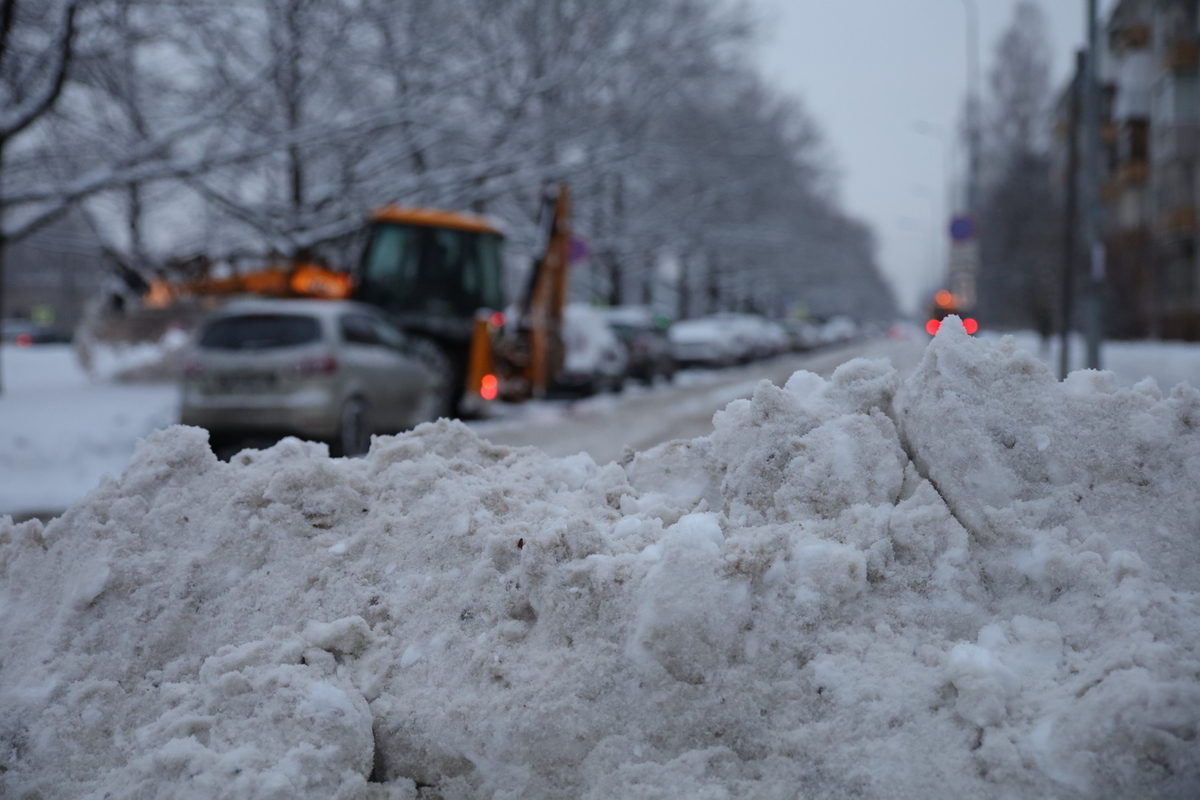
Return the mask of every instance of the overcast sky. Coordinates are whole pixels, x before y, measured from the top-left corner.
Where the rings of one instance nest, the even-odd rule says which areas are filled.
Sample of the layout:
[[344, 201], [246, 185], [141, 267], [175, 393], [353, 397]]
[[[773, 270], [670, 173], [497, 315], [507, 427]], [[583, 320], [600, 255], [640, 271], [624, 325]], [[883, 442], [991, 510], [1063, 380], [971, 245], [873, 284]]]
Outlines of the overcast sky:
[[[825, 133], [828, 146], [840, 173], [843, 204], [851, 214], [867, 221], [877, 233], [879, 262], [904, 308], [914, 310], [921, 295], [935, 281], [934, 263], [943, 264], [948, 146], [954, 148], [961, 105], [966, 92], [967, 32], [965, 1], [977, 6], [984, 91], [996, 41], [1011, 19], [1016, 0], [748, 0], [751, 8], [763, 22], [759, 55], [761, 67], [771, 81], [802, 100]], [[1085, 43], [1085, 0], [1041, 0], [1054, 50], [1055, 89], [1069, 78], [1075, 49]], [[918, 132], [918, 124], [942, 134]]]

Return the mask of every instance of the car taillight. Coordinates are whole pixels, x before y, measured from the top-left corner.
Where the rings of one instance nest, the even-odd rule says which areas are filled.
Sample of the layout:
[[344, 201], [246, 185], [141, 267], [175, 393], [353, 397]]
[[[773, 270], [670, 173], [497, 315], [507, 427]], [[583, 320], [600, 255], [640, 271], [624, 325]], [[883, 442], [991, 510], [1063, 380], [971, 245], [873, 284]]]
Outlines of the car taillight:
[[940, 328], [941, 322], [936, 319], [931, 319], [926, 322], [925, 327], [926, 332], [930, 335], [935, 335]]
[[487, 374], [482, 377], [479, 393], [484, 400], [495, 400], [498, 395], [498, 380], [496, 376], [492, 374]]
[[963, 318], [963, 324], [965, 332], [972, 335], [976, 333], [979, 329], [979, 324], [974, 318]]
[[331, 355], [307, 357], [298, 362], [294, 367], [295, 372], [301, 376], [324, 375], [334, 374], [338, 368], [338, 363], [336, 358]]
[[16, 338], [16, 343], [19, 348], [28, 348], [32, 346], [33, 342], [33, 337], [29, 334], [19, 334]]

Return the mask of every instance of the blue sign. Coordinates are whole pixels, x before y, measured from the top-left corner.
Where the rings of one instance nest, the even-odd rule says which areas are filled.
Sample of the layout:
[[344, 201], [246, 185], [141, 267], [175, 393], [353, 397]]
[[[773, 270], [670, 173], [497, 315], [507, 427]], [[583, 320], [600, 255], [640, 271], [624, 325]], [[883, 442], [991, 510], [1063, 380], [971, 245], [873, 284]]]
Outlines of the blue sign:
[[949, 231], [951, 239], [956, 242], [961, 242], [968, 241], [976, 237], [976, 229], [974, 221], [970, 216], [964, 215], [958, 215], [952, 218], [949, 227]]

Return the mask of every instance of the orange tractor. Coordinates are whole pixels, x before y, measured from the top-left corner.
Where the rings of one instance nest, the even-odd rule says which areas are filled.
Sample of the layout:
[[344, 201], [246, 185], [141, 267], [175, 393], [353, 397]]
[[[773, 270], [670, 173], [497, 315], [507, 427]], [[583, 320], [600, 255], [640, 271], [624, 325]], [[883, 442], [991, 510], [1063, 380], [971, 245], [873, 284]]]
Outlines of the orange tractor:
[[142, 297], [141, 309], [130, 313], [170, 320], [173, 309], [203, 307], [197, 300], [249, 294], [279, 297], [353, 299], [379, 307], [413, 340], [417, 353], [434, 369], [452, 376], [440, 405], [446, 415], [474, 415], [496, 398], [512, 401], [543, 395], [563, 366], [562, 330], [571, 236], [569, 225], [570, 203], [568, 188], [564, 184], [544, 197], [540, 223], [546, 247], [534, 263], [530, 278], [510, 317], [505, 314], [503, 233], [484, 218], [455, 212], [390, 205], [375, 210], [369, 217], [366, 246], [357, 273], [337, 272], [302, 260], [285, 267], [276, 266], [227, 277], [202, 277], [181, 281], [155, 280]]

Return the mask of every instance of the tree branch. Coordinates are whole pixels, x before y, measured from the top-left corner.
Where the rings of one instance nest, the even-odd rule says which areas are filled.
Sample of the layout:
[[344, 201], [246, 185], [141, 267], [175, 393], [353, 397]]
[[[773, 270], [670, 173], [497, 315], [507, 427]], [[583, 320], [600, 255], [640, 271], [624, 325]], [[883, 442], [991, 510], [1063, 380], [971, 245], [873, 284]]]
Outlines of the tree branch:
[[[77, 0], [67, 0], [64, 16], [54, 48], [55, 64], [49, 69], [52, 76], [41, 92], [35, 93], [24, 102], [0, 112], [0, 141], [8, 140], [22, 131], [44, 114], [54, 105], [61, 93], [65, 83], [72, 55], [76, 31], [75, 20], [77, 9]], [[12, 22], [10, 18], [4, 28], [4, 36], [7, 37]], [[0, 13], [12, 13], [7, 1]]]

